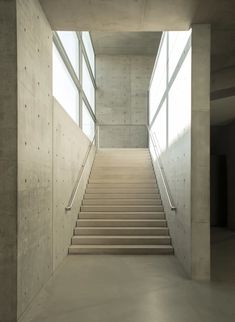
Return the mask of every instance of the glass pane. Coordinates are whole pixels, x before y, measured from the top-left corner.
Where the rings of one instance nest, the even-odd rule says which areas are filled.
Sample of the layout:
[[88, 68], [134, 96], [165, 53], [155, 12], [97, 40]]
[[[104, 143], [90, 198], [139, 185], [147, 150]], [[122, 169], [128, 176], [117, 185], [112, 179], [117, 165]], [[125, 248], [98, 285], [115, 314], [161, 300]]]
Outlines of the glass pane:
[[53, 95], [71, 117], [74, 121], [78, 123], [79, 119], [78, 115], [78, 111], [79, 93], [65, 66], [59, 53], [54, 44], [53, 45]]
[[85, 31], [83, 32], [82, 33], [82, 37], [86, 52], [90, 63], [93, 74], [94, 76], [95, 72], [95, 57], [92, 43], [90, 35], [90, 33], [86, 31]]
[[152, 78], [152, 81], [150, 85], [149, 96], [149, 121], [151, 122], [153, 117], [156, 112], [166, 89], [167, 73], [166, 67], [167, 65], [167, 39], [165, 35], [162, 39], [162, 43], [160, 51], [155, 64], [155, 67]]
[[191, 34], [191, 29], [188, 31], [168, 32], [169, 42], [169, 57], [168, 61], [169, 71], [169, 81], [175, 69], [180, 59], [181, 55], [182, 55], [188, 40]]
[[154, 122], [151, 129], [153, 134], [157, 140], [158, 146], [160, 150], [160, 152], [163, 152], [166, 148], [166, 126], [167, 122], [166, 117], [166, 100], [165, 100]]
[[69, 31], [57, 31], [58, 35], [61, 41], [69, 59], [72, 65], [77, 76], [79, 77], [79, 47], [78, 38], [75, 32]]
[[88, 100], [90, 104], [93, 111], [94, 111], [95, 103], [95, 91], [89, 72], [84, 58], [83, 56], [82, 65], [82, 72], [83, 70], [82, 77], [82, 86]]
[[84, 102], [83, 101], [82, 110], [82, 127], [83, 131], [91, 141], [93, 140], [95, 131], [94, 121], [93, 120]]
[[190, 124], [191, 114], [191, 49], [185, 59], [181, 68], [178, 73], [176, 78], [173, 83], [169, 93], [169, 99], [168, 104], [169, 112], [168, 110], [169, 124], [169, 145], [171, 144], [187, 131]]

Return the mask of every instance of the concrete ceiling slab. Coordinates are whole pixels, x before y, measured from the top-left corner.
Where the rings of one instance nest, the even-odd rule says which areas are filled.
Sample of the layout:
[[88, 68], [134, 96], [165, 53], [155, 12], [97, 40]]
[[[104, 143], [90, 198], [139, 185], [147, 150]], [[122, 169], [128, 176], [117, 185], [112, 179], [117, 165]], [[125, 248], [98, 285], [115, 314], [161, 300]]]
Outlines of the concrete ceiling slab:
[[230, 122], [235, 119], [235, 96], [231, 96], [224, 98], [220, 99], [211, 101], [211, 125], [222, 125], [227, 123]]
[[152, 55], [156, 56], [162, 33], [160, 32], [92, 32], [91, 35], [96, 54], [97, 55], [101, 54], [116, 55]]
[[78, 30], [101, 31], [152, 31], [175, 30], [185, 30], [189, 28], [192, 23], [210, 23], [216, 26], [225, 25], [235, 26], [234, 16], [235, 10], [235, 2], [231, 0], [167, 0], [63, 0], [39, 0], [51, 25], [53, 30]]

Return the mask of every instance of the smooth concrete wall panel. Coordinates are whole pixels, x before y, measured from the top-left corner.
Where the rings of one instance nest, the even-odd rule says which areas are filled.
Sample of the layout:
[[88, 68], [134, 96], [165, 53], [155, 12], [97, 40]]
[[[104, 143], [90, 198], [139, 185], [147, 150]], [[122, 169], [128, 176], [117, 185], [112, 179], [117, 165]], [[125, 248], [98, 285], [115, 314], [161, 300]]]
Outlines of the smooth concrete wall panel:
[[53, 115], [53, 267], [55, 270], [68, 253], [68, 249], [80, 208], [87, 181], [89, 176], [95, 153], [95, 147], [92, 148], [85, 168], [82, 177], [73, 207], [72, 207], [71, 211], [65, 211], [65, 207], [67, 206], [79, 172], [89, 147], [90, 142], [89, 140], [78, 126], [59, 104], [56, 100], [54, 100]]
[[170, 192], [175, 205], [178, 208], [176, 212], [171, 210], [166, 194], [157, 164], [155, 161], [154, 164], [155, 171], [160, 190], [169, 227], [175, 253], [180, 262], [189, 276], [191, 276], [191, 218], [190, 214], [191, 206], [191, 191], [190, 187], [191, 181], [191, 138], [190, 129], [185, 129], [178, 139], [161, 155], [160, 161], [164, 168], [165, 177], [170, 188]]
[[[97, 117], [100, 123], [100, 147], [131, 147], [143, 148], [148, 146], [146, 131], [141, 124], [147, 124], [147, 96], [148, 86], [154, 62], [154, 57], [150, 56], [118, 55], [97, 55], [96, 59], [97, 91], [96, 96], [97, 108], [96, 106]], [[102, 126], [102, 124], [119, 124], [124, 126]], [[123, 124], [132, 124], [132, 126], [126, 126]]]
[[191, 127], [191, 211], [192, 233], [192, 277], [196, 279], [210, 279], [210, 25], [193, 25], [192, 30], [192, 104]]
[[18, 75], [18, 317], [22, 314], [33, 298], [52, 274], [53, 269], [52, 258], [52, 32], [38, 1], [18, 0], [17, 7]]
[[[1, 172], [0, 203], [1, 210], [0, 225], [0, 322], [16, 322], [23, 314], [33, 299], [52, 274], [55, 268], [61, 263], [67, 252], [74, 225], [95, 154], [95, 148], [93, 148], [85, 168], [73, 210], [70, 214], [65, 213], [64, 209], [72, 190], [74, 181], [81, 165], [89, 141], [79, 128], [57, 104], [53, 105], [52, 90], [52, 31], [42, 10], [37, 0], [19, 0], [15, 1], [0, 1], [0, 71], [2, 78], [0, 93], [0, 168]], [[55, 110], [53, 120], [53, 106]]]
[[17, 290], [17, 219], [17, 126], [17, 70], [16, 25], [16, 1], [0, 1], [0, 73], [1, 77], [0, 96], [0, 175], [1, 179], [0, 192], [0, 287], [0, 322], [16, 322]]
[[148, 136], [146, 126], [141, 125], [135, 126], [116, 125], [113, 125], [109, 126], [101, 126], [100, 129], [100, 136], [99, 136], [101, 148], [104, 145], [109, 147], [110, 148], [137, 148], [144, 147], [146, 146], [146, 142], [148, 142]]

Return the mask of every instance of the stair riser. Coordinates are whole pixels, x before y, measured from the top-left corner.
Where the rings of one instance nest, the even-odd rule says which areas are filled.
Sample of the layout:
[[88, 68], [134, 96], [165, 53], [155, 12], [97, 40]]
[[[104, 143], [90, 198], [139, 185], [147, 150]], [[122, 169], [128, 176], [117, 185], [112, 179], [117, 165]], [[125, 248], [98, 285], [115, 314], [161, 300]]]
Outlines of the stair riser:
[[117, 211], [121, 212], [122, 211], [128, 212], [129, 211], [133, 212], [134, 211], [138, 212], [139, 211], [144, 212], [142, 211], [153, 212], [161, 212], [163, 211], [163, 207], [161, 206], [121, 206], [91, 206], [85, 205], [87, 206], [81, 206], [81, 210], [82, 212], [86, 211], [90, 212], [91, 211], [95, 211], [93, 212], [100, 211], [105, 212], [105, 211], [109, 212], [113, 212]]
[[87, 212], [83, 213], [80, 213], [79, 216], [80, 219], [125, 219], [165, 219], [165, 215], [163, 214], [147, 214], [143, 213], [127, 214], [121, 214], [115, 213], [109, 214], [101, 213], [95, 214]]
[[121, 173], [115, 173], [109, 174], [105, 173], [95, 174], [92, 172], [90, 179], [114, 179], [114, 180], [122, 178], [122, 179], [126, 179], [128, 180], [134, 178], [144, 180], [152, 180], [154, 176], [154, 174], [152, 173], [145, 174], [141, 173], [141, 175], [136, 171], [137, 172]]
[[107, 228], [97, 227], [93, 228], [85, 227], [76, 227], [74, 230], [74, 234], [77, 235], [108, 235], [106, 236], [115, 235], [130, 235], [139, 236], [141, 235], [148, 236], [152, 235], [157, 236], [165, 236], [169, 235], [169, 231], [168, 228], [146, 228], [140, 228], [136, 227], [128, 228], [124, 227], [120, 228]]
[[151, 158], [148, 149], [100, 149], [96, 156], [83, 199], [82, 204], [72, 240], [72, 245], [69, 249], [69, 254], [122, 254], [151, 255], [156, 254], [169, 255], [174, 253], [171, 241], [160, 194], [153, 169]]
[[153, 189], [158, 188], [156, 183], [143, 183], [139, 184], [133, 183], [120, 183], [114, 182], [116, 183], [88, 183], [87, 188], [120, 188], [128, 188], [126, 189], [135, 188], [144, 188]]
[[99, 236], [91, 238], [85, 237], [86, 238], [81, 237], [77, 238], [75, 237], [72, 238], [72, 245], [170, 245], [172, 240], [168, 237], [154, 238], [149, 237], [144, 239], [139, 237], [133, 238], [128, 238], [128, 237], [120, 239], [121, 238], [115, 238], [115, 235], [111, 238], [106, 238], [98, 237]]
[[72, 255], [78, 254], [83, 255], [81, 254], [88, 255], [106, 255], [156, 255], [173, 255], [174, 252], [173, 249], [156, 249], [148, 248], [146, 245], [146, 248], [128, 249], [117, 248], [113, 249], [107, 248], [92, 248], [88, 249], [84, 248], [85, 249], [78, 248], [80, 249], [74, 249], [70, 248], [69, 250], [69, 254]]
[[118, 199], [84, 199], [82, 203], [84, 205], [113, 205], [111, 206], [120, 205], [161, 205], [162, 203], [160, 199]]
[[134, 183], [138, 184], [145, 183], [155, 183], [155, 181], [154, 179], [136, 178], [135, 177], [129, 178], [121, 178], [122, 177], [115, 179], [116, 178], [99, 179], [89, 179], [89, 183]]
[[101, 159], [101, 158], [99, 159], [97, 158], [94, 163], [94, 166], [97, 167], [104, 167], [108, 166], [115, 167], [130, 167], [132, 166], [150, 168], [152, 164], [151, 165], [151, 160], [149, 157], [145, 157], [137, 160], [133, 159], [130, 159], [132, 160], [126, 158], [124, 159], [119, 158]]
[[89, 188], [89, 186], [86, 190], [86, 193], [123, 193], [133, 193], [146, 194], [159, 193], [158, 189], [138, 188], [102, 188], [96, 189], [98, 188]]
[[108, 198], [115, 199], [134, 199], [138, 198], [145, 199], [160, 199], [160, 195], [158, 194], [109, 194], [105, 193], [101, 194], [97, 193], [98, 194], [90, 194], [86, 193], [84, 196], [84, 199], [110, 199]]
[[167, 223], [166, 220], [149, 221], [147, 220], [131, 220], [124, 219], [120, 220], [78, 220], [77, 223], [77, 227], [167, 227]]
[[151, 168], [144, 170], [140, 168], [132, 169], [134, 168], [127, 168], [129, 169], [123, 168], [103, 168], [105, 169], [94, 168], [91, 173], [94, 176], [109, 176], [128, 175], [135, 175], [139, 176], [141, 172], [142, 177], [143, 176], [154, 176], [154, 173], [152, 168]]

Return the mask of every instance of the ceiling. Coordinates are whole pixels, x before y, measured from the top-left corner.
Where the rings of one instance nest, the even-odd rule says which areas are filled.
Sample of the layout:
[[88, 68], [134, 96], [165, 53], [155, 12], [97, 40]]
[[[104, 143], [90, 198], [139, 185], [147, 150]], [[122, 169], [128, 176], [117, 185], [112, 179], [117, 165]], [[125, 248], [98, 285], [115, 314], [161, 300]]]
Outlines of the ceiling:
[[[168, 30], [187, 30], [194, 23], [208, 23], [212, 25], [211, 44], [211, 61], [212, 91], [218, 89], [213, 86], [219, 83], [219, 89], [226, 88], [234, 85], [227, 84], [227, 80], [233, 84], [233, 77], [231, 77], [231, 69], [235, 67], [235, 0], [135, 0], [40, 0], [41, 4], [53, 30], [87, 30], [91, 31], [96, 53], [109, 54], [154, 54], [159, 43], [160, 35], [159, 31]], [[212, 124], [221, 124], [235, 118], [235, 96], [230, 96], [212, 100], [211, 105], [211, 120]]]
[[96, 55], [102, 54], [117, 55], [152, 55], [156, 56], [162, 33], [160, 32], [92, 32], [91, 35], [95, 50]]
[[213, 100], [211, 102], [211, 125], [223, 125], [228, 123], [235, 119], [235, 96], [229, 96], [231, 97], [226, 97], [221, 99]]
[[56, 30], [78, 30], [101, 31], [152, 31], [175, 30], [187, 30], [192, 23], [210, 23], [216, 26], [226, 25], [235, 26], [234, 14], [235, 2], [231, 0], [153, 0], [61, 0], [40, 0], [42, 6], [53, 29]]

